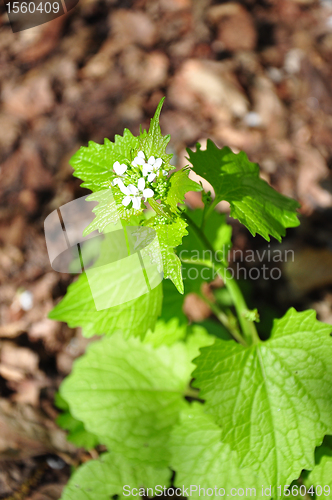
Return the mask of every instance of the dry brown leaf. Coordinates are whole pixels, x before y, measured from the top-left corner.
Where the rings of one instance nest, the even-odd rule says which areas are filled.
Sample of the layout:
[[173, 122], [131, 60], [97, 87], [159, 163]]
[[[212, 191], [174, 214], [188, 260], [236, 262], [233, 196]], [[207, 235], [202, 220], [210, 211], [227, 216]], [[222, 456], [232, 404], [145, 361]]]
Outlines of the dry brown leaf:
[[19, 117], [30, 120], [42, 114], [50, 111], [54, 105], [54, 97], [50, 82], [47, 76], [41, 74], [37, 76], [33, 76], [29, 75], [27, 79], [15, 86], [8, 84], [4, 85], [3, 92], [3, 102], [4, 108], [7, 112]]
[[227, 2], [223, 4], [212, 6], [209, 10], [207, 16], [210, 22], [218, 27], [217, 40], [222, 43], [224, 50], [236, 51], [241, 50], [252, 50], [255, 48], [257, 41], [257, 34], [253, 20], [250, 14], [240, 3], [232, 2]]
[[5, 325], [0, 325], [0, 338], [14, 338], [18, 336], [27, 329], [27, 322], [23, 319], [11, 323], [3, 324]]
[[156, 27], [147, 14], [143, 13], [142, 11], [138, 11], [122, 9], [118, 9], [113, 12], [111, 16], [111, 27], [113, 35], [123, 43], [123, 46], [128, 45], [132, 43], [136, 43], [145, 47], [149, 47], [153, 45], [156, 40]]
[[0, 344], [0, 356], [1, 366], [5, 365], [9, 368], [16, 368], [25, 373], [33, 374], [37, 372], [38, 368], [39, 358], [37, 354], [30, 349], [25, 347], [20, 347], [9, 341], [5, 341]]
[[50, 485], [45, 485], [40, 487], [37, 491], [34, 492], [25, 499], [27, 500], [58, 500], [61, 496], [61, 495], [64, 485], [58, 484], [48, 484]]
[[4, 399], [0, 399], [0, 426], [1, 430], [0, 439], [0, 461], [5, 460], [21, 460], [51, 452], [56, 453], [70, 453], [75, 451], [75, 447], [66, 441], [66, 433], [58, 428], [51, 420], [47, 419], [43, 413], [28, 405], [11, 403]]
[[65, 23], [67, 16], [63, 15], [44, 25], [33, 28], [31, 29], [36, 31], [36, 35], [31, 43], [25, 48], [21, 49], [18, 53], [19, 60], [25, 63], [36, 63], [37, 61], [46, 57], [54, 50], [58, 43], [61, 33], [64, 22]]
[[225, 70], [225, 66], [221, 63], [191, 59], [184, 63], [173, 79], [169, 88], [169, 99], [175, 106], [191, 110], [198, 109], [197, 104], [201, 101], [206, 108], [208, 113], [214, 116], [221, 109], [229, 110], [230, 116], [241, 117], [245, 115], [248, 109], [248, 101], [240, 87]]

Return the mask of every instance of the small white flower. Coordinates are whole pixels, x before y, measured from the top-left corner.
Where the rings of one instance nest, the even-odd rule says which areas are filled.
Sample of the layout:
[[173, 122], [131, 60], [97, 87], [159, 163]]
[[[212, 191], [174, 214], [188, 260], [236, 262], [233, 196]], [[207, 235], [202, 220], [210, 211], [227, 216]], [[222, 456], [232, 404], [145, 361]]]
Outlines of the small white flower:
[[127, 187], [126, 187], [121, 179], [118, 179], [118, 186], [120, 189], [122, 193], [127, 194]]
[[145, 161], [145, 156], [143, 151], [139, 151], [137, 154], [137, 155], [132, 162], [132, 164], [135, 168], [138, 165], [144, 165]]
[[[148, 159], [148, 162], [143, 164], [143, 175], [144, 177], [148, 176], [148, 182], [153, 182], [158, 174], [160, 169], [163, 162], [164, 161], [160, 158], [155, 159], [155, 158], [156, 157], [152, 156]], [[168, 173], [164, 170], [163, 169], [163, 173], [165, 176], [164, 172]]]
[[121, 180], [118, 184], [120, 189], [126, 196], [122, 199], [122, 204], [127, 207], [132, 200], [133, 208], [138, 210], [140, 208], [142, 197], [144, 201], [154, 195], [154, 191], [149, 188], [145, 189], [145, 180], [142, 176], [138, 181], [137, 187], [132, 184], [125, 186]]
[[113, 165], [113, 169], [115, 173], [116, 173], [118, 177], [112, 180], [112, 186], [114, 186], [117, 184], [119, 184], [120, 178], [122, 178], [124, 177], [127, 170], [127, 165], [125, 164], [120, 164], [119, 161], [116, 161]]

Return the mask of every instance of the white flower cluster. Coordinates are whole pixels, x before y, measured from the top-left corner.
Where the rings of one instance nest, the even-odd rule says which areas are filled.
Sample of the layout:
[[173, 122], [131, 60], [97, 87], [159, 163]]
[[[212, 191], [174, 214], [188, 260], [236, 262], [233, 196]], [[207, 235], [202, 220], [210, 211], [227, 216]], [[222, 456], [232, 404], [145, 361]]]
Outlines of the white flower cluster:
[[[149, 182], [153, 182], [158, 174], [162, 164], [163, 160], [160, 158], [155, 159], [154, 155], [150, 157], [146, 163], [144, 152], [139, 151], [136, 158], [133, 160], [132, 165], [135, 166], [141, 165], [143, 169], [143, 177], [147, 177]], [[162, 170], [163, 175], [167, 175], [167, 171]]]
[[[138, 210], [141, 206], [141, 200], [147, 201], [145, 200], [154, 196], [154, 191], [150, 188], [145, 188], [146, 178], [149, 183], [154, 181], [158, 174], [162, 165], [163, 161], [161, 158], [150, 157], [147, 162], [143, 151], [139, 151], [132, 163], [132, 167], [140, 167], [142, 171], [142, 177], [138, 179], [136, 187], [134, 184], [125, 185], [123, 181], [127, 175], [128, 168], [126, 164], [122, 164], [118, 161], [115, 162], [112, 169], [117, 176], [112, 182], [113, 186], [117, 185], [123, 194], [125, 195], [122, 201], [123, 206], [128, 206], [132, 201], [133, 205], [133, 208]], [[167, 171], [162, 170], [163, 175], [167, 175]]]

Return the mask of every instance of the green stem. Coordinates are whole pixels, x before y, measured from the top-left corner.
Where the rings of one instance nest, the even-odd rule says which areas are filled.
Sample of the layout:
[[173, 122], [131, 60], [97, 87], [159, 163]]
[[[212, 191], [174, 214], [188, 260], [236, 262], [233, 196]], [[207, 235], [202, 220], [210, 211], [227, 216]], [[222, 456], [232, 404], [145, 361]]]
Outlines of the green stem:
[[[204, 300], [221, 323], [224, 325], [235, 340], [244, 345], [246, 344], [240, 333], [230, 322], [228, 316], [224, 312], [219, 309], [217, 305], [210, 301], [204, 294], [200, 293], [200, 297]], [[214, 264], [209, 260], [195, 259], [185, 258], [181, 258], [182, 263], [187, 263], [195, 265], [199, 265], [211, 268], [214, 268]]]
[[215, 199], [214, 199], [209, 206], [203, 215], [203, 221], [202, 219], [201, 229], [204, 229], [205, 224], [207, 220], [210, 216], [214, 209], [218, 203], [219, 202]]
[[247, 346], [246, 342], [241, 335], [237, 328], [232, 325], [231, 324], [228, 317], [224, 312], [219, 309], [219, 307], [202, 294], [199, 295], [210, 308], [214, 314], [218, 319], [227, 329], [235, 340], [239, 343], [245, 346]]
[[246, 319], [246, 314], [249, 310], [242, 293], [237, 283], [225, 265], [221, 272], [221, 276], [233, 300], [234, 304], [239, 320], [243, 332], [246, 339], [254, 345], [260, 341], [254, 322], [250, 321]]
[[185, 397], [189, 397], [195, 399], [199, 399], [199, 390], [188, 386], [184, 394]]
[[242, 293], [237, 283], [225, 265], [217, 260], [214, 255], [214, 250], [212, 246], [201, 229], [195, 223], [190, 217], [188, 213], [182, 212], [182, 216], [186, 219], [189, 225], [191, 226], [207, 249], [210, 250], [212, 258], [212, 262], [217, 272], [223, 280], [231, 296], [235, 307], [245, 340], [250, 344], [254, 344], [259, 342], [259, 337], [255, 326], [253, 322], [246, 319], [246, 314], [249, 310]]
[[214, 267], [213, 263], [209, 260], [200, 259], [196, 259], [184, 258], [180, 257], [181, 262], [195, 265], [199, 265], [207, 267], [212, 268]]

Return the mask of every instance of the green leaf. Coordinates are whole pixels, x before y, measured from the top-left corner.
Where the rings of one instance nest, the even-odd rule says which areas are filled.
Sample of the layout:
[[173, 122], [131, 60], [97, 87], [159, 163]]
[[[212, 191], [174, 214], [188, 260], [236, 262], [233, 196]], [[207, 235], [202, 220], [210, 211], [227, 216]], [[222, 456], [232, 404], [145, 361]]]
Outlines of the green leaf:
[[161, 158], [167, 164], [164, 166], [173, 168], [169, 163], [173, 155], [171, 154], [166, 154], [166, 148], [170, 140], [170, 135], [162, 136], [159, 121], [161, 111], [165, 98], [162, 98], [157, 107], [154, 117], [151, 119], [150, 126], [148, 133], [144, 131], [141, 135], [139, 139], [141, 148], [144, 152], [147, 158], [151, 156], [155, 156], [157, 158]]
[[[208, 219], [204, 223], [203, 232], [217, 253], [217, 256], [226, 266], [228, 262], [228, 252], [231, 247], [232, 228], [226, 221], [226, 215], [215, 211], [213, 211]], [[189, 237], [185, 239], [183, 246], [186, 249], [193, 252], [198, 250], [199, 254], [199, 258], [203, 259], [206, 255], [209, 256], [209, 251], [206, 250], [205, 247], [194, 231], [190, 227]], [[188, 210], [191, 219], [200, 227], [202, 226], [204, 210], [200, 209]]]
[[315, 490], [318, 485], [318, 494], [317, 496], [330, 499], [332, 498], [332, 449], [324, 445], [316, 449], [316, 465], [312, 471], [310, 472], [305, 480], [305, 484], [308, 490], [312, 485]]
[[162, 296], [162, 289], [161, 284], [154, 288], [149, 292], [137, 298], [123, 304], [106, 309], [101, 310], [97, 310], [94, 299], [92, 295], [86, 273], [82, 273], [77, 280], [68, 287], [67, 293], [61, 301], [49, 314], [49, 318], [59, 321], [63, 321], [67, 323], [69, 327], [73, 328], [81, 326], [85, 337], [89, 337], [102, 334], [111, 335], [116, 332], [121, 332], [125, 337], [134, 336], [139, 336], [143, 337], [149, 329], [153, 329], [156, 321], [161, 312]]
[[[228, 263], [228, 253], [232, 245], [232, 228], [226, 221], [226, 215], [215, 211], [211, 213], [209, 218], [204, 225], [204, 233], [208, 239], [211, 243], [215, 251], [218, 258], [223, 261], [226, 266]], [[198, 213], [201, 211], [199, 209]]]
[[169, 486], [171, 471], [165, 468], [160, 469], [142, 464], [132, 465], [123, 457], [109, 453], [105, 453], [97, 460], [92, 460], [80, 466], [71, 477], [62, 495], [61, 500], [109, 500], [113, 495], [118, 495], [122, 498], [135, 498], [138, 492], [134, 490], [134, 496], [127, 493], [134, 488], [154, 488], [158, 485], [162, 485]]
[[175, 317], [179, 320], [179, 325], [187, 325], [188, 321], [183, 311], [183, 305], [184, 299], [183, 295], [179, 294], [174, 284], [169, 280], [163, 280], [163, 300], [162, 311], [160, 319], [167, 322]]
[[162, 320], [158, 320], [155, 326], [154, 331], [149, 330], [144, 339], [144, 343], [151, 343], [154, 347], [158, 347], [162, 345], [166, 345], [168, 346], [172, 345], [176, 342], [185, 339], [187, 331], [187, 324], [179, 325], [178, 317], [174, 317], [166, 323]]
[[179, 218], [173, 221], [168, 221], [161, 217], [157, 216], [156, 217], [149, 219], [149, 224], [153, 227], [157, 234], [162, 258], [164, 278], [172, 281], [182, 295], [184, 290], [181, 272], [181, 263], [174, 251], [174, 248], [181, 245], [183, 236], [186, 236], [188, 233], [186, 229], [187, 224], [183, 219]]
[[85, 428], [83, 423], [72, 416], [69, 411], [63, 413], [57, 418], [56, 423], [63, 429], [69, 431], [67, 436], [67, 440], [73, 443], [78, 447], [83, 447], [88, 450], [95, 448], [99, 442], [97, 436], [92, 433], [88, 432]]
[[63, 410], [63, 413], [57, 417], [56, 422], [60, 427], [68, 431], [67, 439], [74, 444], [79, 447], [83, 447], [88, 450], [93, 449], [99, 442], [97, 436], [87, 431], [84, 426], [83, 422], [80, 421], [74, 418], [70, 413], [68, 404], [65, 400], [60, 394], [61, 393], [56, 393], [55, 398], [55, 404], [59, 409]]
[[136, 338], [131, 338], [126, 341], [118, 334], [109, 338], [105, 337], [100, 341], [90, 344], [87, 353], [75, 362], [73, 372], [61, 385], [60, 393], [69, 403], [72, 415], [83, 422], [87, 430], [97, 435], [101, 443], [105, 444], [108, 448], [134, 462], [162, 467], [168, 465], [169, 458], [168, 443], [170, 430], [178, 418], [179, 411], [187, 405], [183, 396], [189, 381], [191, 365], [185, 343], [177, 343], [169, 347], [164, 346], [154, 349], [151, 344], [141, 342]]
[[122, 213], [119, 206], [115, 200], [111, 189], [96, 192], [86, 198], [87, 201], [97, 201], [98, 205], [91, 210], [96, 214], [94, 220], [85, 229], [82, 236], [86, 236], [95, 230], [97, 230], [102, 233], [108, 225], [113, 224], [117, 224], [120, 220]]
[[[196, 403], [181, 412], [180, 421], [172, 431], [171, 440], [171, 450], [172, 454], [171, 465], [176, 472], [175, 485], [180, 488], [184, 488], [183, 496], [193, 498], [199, 498], [206, 496], [212, 499], [230, 496], [236, 499], [244, 496], [233, 494], [232, 488], [243, 488], [245, 497], [251, 496], [260, 497], [262, 484], [255, 476], [252, 469], [239, 467], [239, 461], [235, 452], [231, 450], [229, 444], [222, 443], [221, 436], [221, 430], [213, 421], [211, 417], [203, 412], [203, 406]], [[199, 496], [199, 490], [194, 490], [195, 485], [205, 489], [205, 495], [202, 489]], [[207, 492], [208, 488], [212, 488], [212, 491]], [[219, 488], [224, 488], [225, 494]], [[251, 489], [256, 488], [256, 494]]]
[[173, 283], [169, 280], [163, 280], [162, 284], [163, 290], [163, 298], [161, 315], [157, 322], [153, 331], [151, 329], [146, 335], [144, 341], [150, 341], [156, 348], [162, 344], [171, 345], [176, 341], [184, 339], [186, 335], [188, 324], [188, 320], [182, 309], [183, 308], [184, 296], [180, 294]]
[[214, 416], [216, 423], [222, 426], [221, 439], [238, 452], [242, 466], [252, 466], [268, 484], [277, 485], [290, 484], [292, 480], [298, 478], [302, 469], [312, 469], [314, 465], [314, 448], [322, 442], [324, 434], [332, 432], [332, 368], [331, 364], [332, 342], [330, 335], [332, 327], [316, 320], [315, 311], [298, 312], [291, 308], [282, 319], [275, 320], [270, 339], [247, 348], [232, 341], [227, 342], [217, 339], [212, 347], [203, 348], [200, 355], [195, 361], [197, 367], [193, 374], [195, 387], [201, 388], [200, 397], [206, 400], [206, 411]]
[[215, 338], [207, 333], [204, 328], [195, 326], [185, 342], [178, 342], [181, 333], [165, 340], [169, 345], [153, 347], [159, 343], [152, 336], [143, 342], [132, 337], [126, 341], [118, 334], [90, 345], [86, 354], [75, 362], [73, 372], [61, 385], [60, 392], [63, 398], [69, 402], [71, 414], [84, 423], [86, 429], [97, 435], [99, 441], [117, 453], [136, 463], [145, 463], [159, 467], [168, 466], [169, 456], [168, 443], [171, 427], [177, 422], [179, 411], [187, 406], [184, 395], [190, 380], [190, 375], [193, 368], [192, 359], [197, 356], [201, 347], [212, 344]]
[[258, 164], [250, 162], [244, 152], [236, 154], [227, 147], [219, 149], [211, 140], [207, 140], [207, 150], [202, 151], [199, 143], [195, 153], [188, 148], [189, 160], [192, 164], [195, 172], [210, 182], [215, 192], [215, 203], [225, 199], [230, 203], [231, 215], [245, 225], [254, 236], [258, 233], [270, 242], [269, 234], [281, 242], [281, 236], [285, 236], [285, 228], [299, 226], [296, 210], [299, 206], [298, 202], [284, 196], [277, 192], [263, 180], [259, 176], [259, 168]]
[[193, 324], [189, 330], [190, 332], [186, 340], [186, 346], [188, 353], [188, 360], [190, 361], [192, 369], [190, 372], [190, 375], [195, 366], [192, 362], [199, 354], [202, 347], [209, 346], [213, 345], [216, 339], [216, 337], [208, 332], [204, 327], [198, 324]]
[[110, 187], [112, 177], [111, 173], [113, 168], [113, 164], [117, 161], [122, 162], [127, 159], [131, 159], [133, 149], [137, 149], [139, 145], [139, 139], [133, 136], [129, 130], [125, 128], [123, 136], [116, 135], [114, 143], [105, 138], [103, 146], [90, 141], [88, 147], [81, 147], [70, 160], [71, 165], [75, 171], [73, 175], [85, 181], [80, 186], [90, 189], [94, 192], [107, 189]]
[[114, 194], [111, 189], [99, 191], [90, 195], [86, 199], [86, 201], [95, 201], [99, 204], [91, 210], [95, 214], [95, 218], [85, 229], [82, 236], [86, 236], [97, 229], [101, 233], [105, 233], [116, 229], [111, 226], [119, 226], [121, 220], [121, 225], [139, 225], [140, 221], [144, 220], [144, 216], [134, 209], [127, 209], [121, 204], [117, 203], [114, 197]]
[[[112, 316], [112, 312], [118, 313], [115, 307], [130, 302], [135, 308], [135, 300], [150, 293], [161, 281], [162, 259], [155, 231], [150, 228], [133, 226], [123, 227], [125, 222], [121, 221], [116, 224], [110, 224], [106, 229], [105, 234], [86, 241], [81, 246], [81, 254], [89, 286], [85, 299], [88, 300], [90, 295], [92, 299], [92, 313], [96, 312], [103, 318]], [[160, 309], [152, 312], [155, 320]], [[151, 311], [145, 311], [145, 315], [149, 315]], [[95, 249], [89, 247], [92, 242]], [[144, 315], [144, 311], [140, 311], [140, 315]], [[152, 325], [149, 321], [145, 326]], [[86, 321], [92, 321], [89, 316]]]
[[[185, 340], [185, 345], [187, 352], [189, 364], [193, 359], [199, 355], [199, 349], [204, 346], [212, 345], [215, 340], [215, 336], [208, 332], [206, 328], [198, 324], [191, 325], [185, 330], [181, 327], [174, 325], [171, 330], [169, 323], [165, 325], [162, 321], [157, 321], [155, 332], [147, 334], [142, 343], [148, 343], [153, 344], [154, 348], [159, 347], [162, 345], [170, 346], [180, 341]], [[188, 378], [195, 366], [190, 364], [191, 368], [188, 368]]]
[[171, 175], [169, 181], [169, 187], [166, 200], [168, 204], [173, 212], [177, 212], [177, 206], [184, 203], [184, 195], [189, 191], [201, 191], [202, 187], [197, 183], [193, 181], [189, 178], [190, 168], [184, 168], [176, 172]]
[[[231, 226], [226, 223], [226, 216], [214, 211], [205, 223], [203, 232], [213, 247], [215, 252], [215, 257], [227, 266], [227, 261], [228, 253], [231, 247], [231, 240], [232, 230]], [[185, 293], [200, 293], [202, 284], [207, 281], [213, 281], [217, 275], [215, 270], [201, 265], [194, 262], [186, 263], [182, 263]], [[189, 226], [188, 230], [189, 234], [183, 241], [182, 245], [178, 252], [180, 259], [201, 260], [211, 260], [212, 256], [210, 250], [207, 250], [198, 237], [193, 229]], [[200, 208], [189, 212], [192, 220], [200, 227], [202, 223], [203, 212]]]

